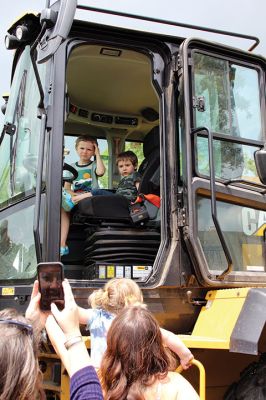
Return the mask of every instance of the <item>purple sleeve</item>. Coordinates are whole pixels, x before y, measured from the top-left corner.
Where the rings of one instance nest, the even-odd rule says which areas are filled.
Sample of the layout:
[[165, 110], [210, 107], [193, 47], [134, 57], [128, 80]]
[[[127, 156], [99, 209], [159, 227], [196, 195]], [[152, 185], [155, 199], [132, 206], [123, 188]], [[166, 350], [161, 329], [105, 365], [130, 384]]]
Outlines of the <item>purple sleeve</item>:
[[93, 366], [88, 366], [83, 368], [75, 373], [71, 378], [70, 383], [70, 400], [103, 400], [102, 390], [100, 384], [98, 377], [95, 370]]

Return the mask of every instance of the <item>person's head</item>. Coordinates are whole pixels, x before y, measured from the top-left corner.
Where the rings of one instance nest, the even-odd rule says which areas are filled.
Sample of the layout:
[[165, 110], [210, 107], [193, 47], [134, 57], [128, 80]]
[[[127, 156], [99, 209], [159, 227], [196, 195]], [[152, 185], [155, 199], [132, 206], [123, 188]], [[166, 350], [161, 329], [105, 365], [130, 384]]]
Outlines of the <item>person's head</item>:
[[97, 140], [92, 137], [85, 135], [81, 136], [79, 136], [76, 140], [75, 145], [76, 151], [79, 157], [80, 161], [84, 163], [88, 163], [95, 154], [95, 145], [97, 145]]
[[123, 178], [123, 176], [127, 176], [131, 174], [137, 170], [138, 162], [138, 161], [137, 157], [135, 153], [131, 151], [126, 151], [121, 153], [117, 156], [116, 163], [119, 173]]
[[108, 331], [107, 338], [107, 349], [102, 360], [100, 372], [103, 388], [107, 395], [106, 399], [142, 399], [141, 393], [144, 387], [153, 384], [156, 379], [161, 379], [165, 377], [170, 369], [174, 369], [176, 365], [173, 357], [165, 348], [163, 344], [159, 325], [151, 313], [144, 307], [139, 305], [126, 307], [119, 313], [113, 321]]
[[10, 240], [8, 234], [8, 222], [7, 220], [3, 220], [0, 224], [0, 240], [1, 242], [8, 241]]
[[61, 288], [61, 279], [62, 281], [61, 275], [61, 271], [57, 270], [55, 270], [53, 266], [47, 266], [46, 265], [45, 270], [39, 272], [40, 287], [43, 289], [56, 289], [54, 290]]
[[27, 319], [20, 315], [13, 309], [0, 310], [0, 352], [1, 356], [0, 371], [0, 400], [29, 400], [34, 399], [39, 389], [41, 377], [41, 373], [39, 369], [38, 358], [38, 339]]
[[130, 279], [124, 278], [114, 278], [107, 282], [103, 288], [95, 291], [90, 295], [89, 300], [92, 308], [101, 308], [112, 313], [116, 314], [120, 312], [124, 307], [134, 304], [143, 302], [143, 298], [142, 293], [137, 283]]

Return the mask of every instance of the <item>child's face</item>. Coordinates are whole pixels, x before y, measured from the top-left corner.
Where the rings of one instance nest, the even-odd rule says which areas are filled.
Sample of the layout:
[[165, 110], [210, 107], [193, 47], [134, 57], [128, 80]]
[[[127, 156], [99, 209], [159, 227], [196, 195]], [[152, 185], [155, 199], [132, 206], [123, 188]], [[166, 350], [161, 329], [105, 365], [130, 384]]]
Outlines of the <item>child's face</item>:
[[93, 142], [87, 141], [80, 141], [77, 146], [76, 149], [78, 155], [80, 160], [78, 160], [84, 164], [85, 164], [89, 162], [92, 156], [94, 156], [95, 152], [95, 146]]
[[124, 159], [126, 160], [122, 160], [118, 161], [118, 165], [117, 163], [119, 173], [122, 177], [127, 176], [131, 174], [135, 171], [135, 168], [131, 161], [128, 159]]

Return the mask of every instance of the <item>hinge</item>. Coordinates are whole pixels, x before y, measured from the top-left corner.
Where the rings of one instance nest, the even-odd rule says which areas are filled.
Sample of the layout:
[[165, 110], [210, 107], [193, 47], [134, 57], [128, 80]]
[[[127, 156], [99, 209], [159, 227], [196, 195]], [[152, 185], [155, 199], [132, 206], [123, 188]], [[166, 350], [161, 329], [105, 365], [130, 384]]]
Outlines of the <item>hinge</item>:
[[177, 72], [179, 78], [183, 73], [183, 66], [182, 59], [180, 55], [181, 54], [177, 54], [175, 57], [174, 70], [174, 72]]
[[207, 302], [207, 300], [206, 299], [198, 298], [192, 298], [192, 293], [191, 291], [187, 291], [186, 294], [187, 295], [187, 299], [188, 303], [193, 305], [196, 306], [206, 306]]
[[204, 112], [205, 110], [205, 97], [203, 96], [199, 96], [197, 97], [193, 96], [193, 108], [195, 108], [200, 112]]
[[182, 209], [178, 209], [177, 219], [178, 227], [184, 227], [186, 224], [186, 212], [184, 208], [180, 208]]
[[15, 134], [16, 130], [16, 125], [9, 123], [5, 124], [4, 127], [5, 133], [10, 134], [8, 135], [13, 136]]
[[182, 62], [180, 54], [179, 53], [176, 57], [175, 70], [176, 71], [181, 68], [182, 68]]

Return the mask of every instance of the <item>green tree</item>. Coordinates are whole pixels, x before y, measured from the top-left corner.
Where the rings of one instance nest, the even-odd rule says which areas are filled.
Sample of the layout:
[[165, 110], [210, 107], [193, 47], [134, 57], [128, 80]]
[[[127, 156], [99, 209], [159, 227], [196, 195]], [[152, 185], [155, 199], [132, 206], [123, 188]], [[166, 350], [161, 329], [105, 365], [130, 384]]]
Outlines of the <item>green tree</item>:
[[143, 150], [143, 143], [137, 142], [126, 142], [125, 147], [125, 151], [133, 151], [136, 155], [138, 159], [138, 166], [141, 164], [144, 159]]

